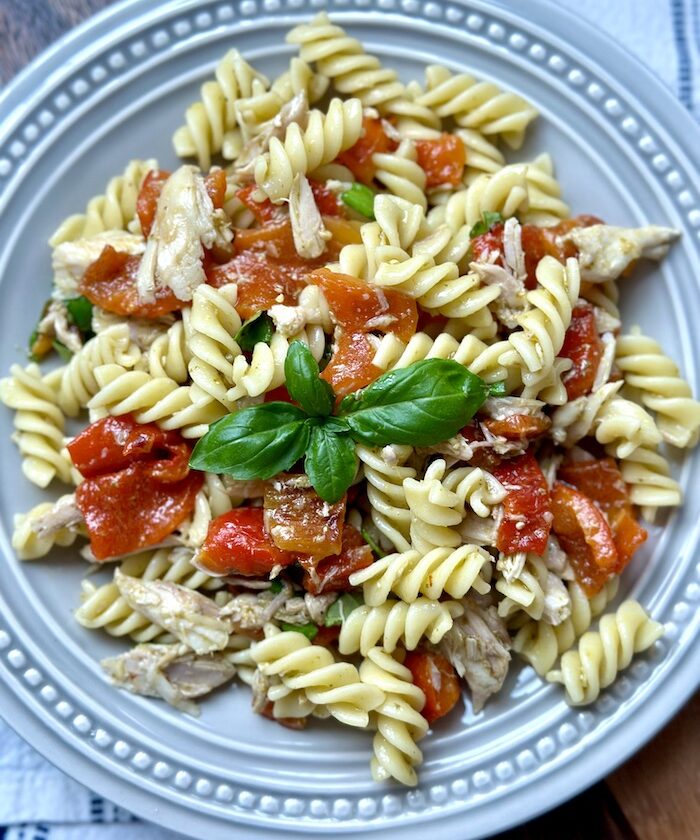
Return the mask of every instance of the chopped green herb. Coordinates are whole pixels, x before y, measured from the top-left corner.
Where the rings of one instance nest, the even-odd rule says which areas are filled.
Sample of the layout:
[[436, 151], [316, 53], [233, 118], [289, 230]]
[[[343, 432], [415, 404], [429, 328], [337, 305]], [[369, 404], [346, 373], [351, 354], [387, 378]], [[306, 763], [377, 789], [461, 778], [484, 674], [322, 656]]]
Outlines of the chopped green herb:
[[370, 534], [368, 530], [363, 525], [360, 530], [362, 536], [365, 541], [369, 546], [375, 555], [380, 559], [386, 556], [386, 552], [383, 551], [378, 544]]
[[298, 625], [285, 622], [281, 622], [281, 629], [284, 631], [291, 631], [298, 632], [302, 634], [312, 641], [318, 633], [319, 629], [316, 625], [309, 623], [302, 625]]
[[282, 582], [278, 579], [274, 579], [271, 583], [270, 587], [270, 591], [276, 594], [282, 591], [283, 587]]
[[236, 334], [234, 339], [243, 351], [252, 351], [257, 343], [262, 343], [269, 344], [274, 333], [274, 323], [270, 317], [266, 312], [260, 311], [244, 322]]
[[73, 355], [72, 351], [68, 349], [65, 345], [56, 339], [52, 340], [52, 345], [63, 361], [70, 361]]
[[342, 201], [349, 207], [369, 219], [374, 220], [374, 204], [375, 192], [368, 186], [356, 182], [351, 185], [350, 189], [341, 194]]
[[351, 612], [358, 607], [362, 606], [363, 602], [360, 597], [349, 593], [345, 593], [332, 604], [326, 613], [324, 621], [325, 626], [328, 627], [339, 625], [343, 623]]
[[505, 381], [500, 381], [490, 384], [488, 387], [490, 396], [498, 397], [506, 395], [506, 385]]
[[499, 212], [483, 211], [481, 220], [472, 227], [470, 231], [470, 238], [474, 238], [489, 232], [494, 225], [504, 221], [503, 217]]
[[92, 332], [92, 324], [93, 304], [83, 295], [78, 297], [64, 300], [64, 303], [70, 320], [83, 334]]

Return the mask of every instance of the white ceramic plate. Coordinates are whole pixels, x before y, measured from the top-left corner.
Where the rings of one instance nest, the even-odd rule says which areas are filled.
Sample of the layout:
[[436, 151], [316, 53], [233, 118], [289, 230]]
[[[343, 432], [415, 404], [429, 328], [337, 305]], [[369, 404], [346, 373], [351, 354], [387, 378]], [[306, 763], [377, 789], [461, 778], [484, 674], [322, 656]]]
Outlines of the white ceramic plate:
[[[569, 710], [558, 687], [544, 686], [529, 669], [514, 668], [502, 693], [475, 717], [468, 706], [439, 723], [423, 743], [426, 759], [418, 790], [376, 786], [369, 777], [370, 737], [319, 723], [302, 732], [290, 732], [250, 713], [248, 688], [234, 687], [204, 702], [201, 720], [184, 717], [161, 703], [118, 693], [106, 683], [96, 663], [125, 644], [81, 629], [72, 618], [85, 565], [66, 551], [49, 560], [20, 565], [10, 547], [12, 513], [37, 503], [41, 496], [22, 479], [18, 454], [10, 441], [11, 415], [0, 414], [2, 553], [0, 587], [0, 712], [24, 737], [69, 774], [131, 810], [168, 827], [203, 838], [260, 837], [283, 831], [289, 836], [353, 834], [418, 837], [479, 837], [528, 819], [591, 784], [632, 753], [670, 717], [696, 687], [700, 661], [697, 637], [699, 494], [690, 492], [686, 506], [658, 530], [624, 576], [623, 592], [638, 597], [666, 627], [666, 636], [647, 657], [640, 658], [591, 709]], [[270, 76], [283, 69], [292, 50], [283, 45], [286, 29], [325, 7], [372, 51], [408, 78], [421, 78], [423, 63], [441, 61], [516, 89], [543, 112], [522, 156], [550, 150], [572, 208], [627, 225], [652, 221], [681, 228], [685, 236], [660, 269], [644, 270], [628, 283], [623, 305], [628, 325], [639, 321], [679, 360], [698, 394], [700, 353], [694, 334], [700, 304], [697, 281], [700, 228], [697, 126], [651, 74], [599, 34], [539, 0], [523, 4], [522, 17], [500, 3], [437, 0], [204, 0], [170, 3], [132, 0], [112, 7], [55, 45], [10, 86], [0, 101], [0, 356], [3, 368], [21, 357], [27, 336], [50, 287], [50, 257], [44, 241], [64, 215], [76, 211], [133, 157], [156, 156], [163, 166], [175, 165], [169, 136], [224, 50], [234, 45]], [[685, 488], [697, 488], [698, 458], [689, 458], [678, 469]]]

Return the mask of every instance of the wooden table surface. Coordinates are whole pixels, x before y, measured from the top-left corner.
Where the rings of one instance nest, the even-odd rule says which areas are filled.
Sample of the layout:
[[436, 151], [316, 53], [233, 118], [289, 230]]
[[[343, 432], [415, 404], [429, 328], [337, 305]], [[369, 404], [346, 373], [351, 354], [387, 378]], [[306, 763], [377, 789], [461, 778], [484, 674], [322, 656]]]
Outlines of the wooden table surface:
[[[697, 840], [700, 836], [700, 693], [684, 709], [649, 745], [614, 773], [568, 803], [517, 829], [498, 836], [498, 840]], [[110, 4], [110, 0], [0, 0], [0, 79], [5, 83], [36, 54], [63, 33], [93, 13]]]

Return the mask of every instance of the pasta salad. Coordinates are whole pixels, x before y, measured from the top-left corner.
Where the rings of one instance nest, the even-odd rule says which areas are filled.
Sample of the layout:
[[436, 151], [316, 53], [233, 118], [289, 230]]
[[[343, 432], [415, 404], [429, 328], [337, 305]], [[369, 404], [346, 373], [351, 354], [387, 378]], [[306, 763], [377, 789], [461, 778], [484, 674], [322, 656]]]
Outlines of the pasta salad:
[[165, 171], [152, 159], [131, 161], [84, 210], [62, 222], [51, 238], [54, 287], [29, 341], [30, 364], [15, 364], [0, 385], [0, 400], [12, 410], [24, 477], [43, 489], [63, 483], [67, 492], [15, 517], [13, 546], [21, 561], [45, 557], [56, 547], [73, 547], [89, 564], [109, 564], [110, 582], [84, 580], [75, 619], [86, 629], [103, 631], [131, 646], [101, 664], [114, 685], [197, 715], [197, 699], [235, 680], [252, 688], [252, 711], [295, 730], [323, 717], [372, 732], [372, 778], [416, 785], [422, 737], [458, 704], [465, 687], [475, 713], [501, 689], [515, 653], [576, 705], [588, 704], [664, 632], [636, 600], [613, 607], [620, 576], [648, 535], [644, 523], [683, 500], [664, 452], [697, 444], [700, 407], [676, 365], [653, 338], [622, 326], [617, 292], [641, 260], [661, 260], [680, 234], [666, 226], [614, 227], [591, 215], [570, 215], [548, 155], [521, 162], [517, 153], [538, 111], [517, 94], [438, 65], [407, 85], [323, 13], [287, 33], [297, 51], [284, 74], [271, 82], [234, 49], [225, 54], [172, 138], [181, 166]]

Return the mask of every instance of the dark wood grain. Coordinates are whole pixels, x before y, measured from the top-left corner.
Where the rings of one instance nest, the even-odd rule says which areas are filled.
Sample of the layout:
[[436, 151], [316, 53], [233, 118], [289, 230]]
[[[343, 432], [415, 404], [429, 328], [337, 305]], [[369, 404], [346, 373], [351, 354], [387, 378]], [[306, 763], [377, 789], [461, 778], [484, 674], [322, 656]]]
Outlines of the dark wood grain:
[[[493, 840], [695, 840], [700, 837], [700, 694], [644, 749], [612, 775], [564, 805], [525, 825], [500, 835]], [[110, 4], [112, 0], [0, 0], [0, 77], [5, 81], [9, 80], [41, 50], [88, 16]]]

